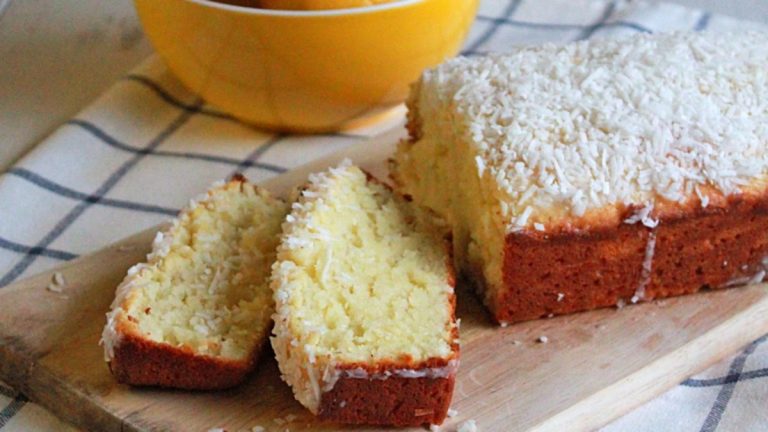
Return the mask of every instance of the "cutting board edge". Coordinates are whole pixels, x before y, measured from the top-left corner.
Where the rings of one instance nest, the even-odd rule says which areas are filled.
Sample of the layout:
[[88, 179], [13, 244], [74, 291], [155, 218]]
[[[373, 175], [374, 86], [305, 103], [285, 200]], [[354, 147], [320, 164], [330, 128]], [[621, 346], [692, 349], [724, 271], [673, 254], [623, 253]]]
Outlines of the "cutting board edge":
[[40, 365], [30, 376], [22, 389], [23, 393], [31, 400], [48, 409], [67, 422], [71, 424], [89, 431], [108, 432], [122, 432], [145, 431], [146, 429], [132, 423], [130, 417], [122, 418], [105, 404], [101, 403], [102, 399], [92, 397], [64, 379]]
[[[758, 284], [764, 292], [762, 299], [696, 338], [689, 341], [671, 352], [609, 386], [606, 387], [542, 422], [528, 429], [540, 432], [560, 432], [564, 430], [583, 431], [597, 430], [674, 387], [687, 378], [700, 372], [744, 348], [757, 339], [768, 333], [768, 320], [761, 320], [768, 312], [768, 283]], [[678, 370], [673, 379], [661, 379], [660, 373], [658, 379], [637, 378], [654, 370], [671, 370]], [[595, 415], [595, 410], [585, 407], [605, 404], [606, 399], [618, 407], [611, 411], [605, 411], [606, 415]], [[695, 362], [695, 368], [683, 362], [685, 358], [697, 358], [690, 354], [708, 352], [712, 353], [703, 360]], [[631, 403], [626, 403], [626, 399], [620, 404], [608, 396], [617, 394], [641, 395], [634, 398]], [[721, 342], [727, 340], [727, 347], [718, 349], [707, 349], [701, 347]], [[582, 425], [573, 425], [573, 418], [588, 420]], [[738, 324], [745, 321], [761, 324], [752, 326]], [[658, 367], [673, 361], [675, 367]], [[649, 382], [652, 385], [641, 385]], [[750, 329], [745, 333], [744, 328]]]

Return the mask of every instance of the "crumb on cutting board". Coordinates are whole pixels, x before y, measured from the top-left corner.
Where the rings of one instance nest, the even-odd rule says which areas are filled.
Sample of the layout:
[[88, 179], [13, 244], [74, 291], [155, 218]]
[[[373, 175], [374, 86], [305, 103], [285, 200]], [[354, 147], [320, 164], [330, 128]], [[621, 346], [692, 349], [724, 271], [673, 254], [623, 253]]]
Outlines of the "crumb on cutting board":
[[47, 285], [46, 290], [57, 293], [61, 293], [66, 286], [66, 280], [64, 276], [61, 272], [55, 272], [52, 276], [51, 282]]
[[478, 432], [479, 430], [477, 426], [476, 422], [474, 419], [470, 419], [461, 423], [458, 427], [457, 432]]

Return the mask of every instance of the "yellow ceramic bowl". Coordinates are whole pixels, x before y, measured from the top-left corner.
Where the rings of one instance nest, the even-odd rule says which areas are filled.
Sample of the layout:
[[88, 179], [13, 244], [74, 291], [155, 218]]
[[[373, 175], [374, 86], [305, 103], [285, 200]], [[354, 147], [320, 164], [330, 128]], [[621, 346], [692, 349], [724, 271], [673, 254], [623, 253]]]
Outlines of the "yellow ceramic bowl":
[[305, 11], [269, 10], [228, 5], [202, 0], [134, 0], [146, 33], [170, 68], [188, 87], [213, 105], [246, 121], [266, 128], [302, 132], [330, 131], [360, 125], [405, 100], [410, 83], [417, 79], [423, 69], [436, 65], [457, 52], [474, 18], [478, 0], [403, 0], [372, 6], [337, 10]]

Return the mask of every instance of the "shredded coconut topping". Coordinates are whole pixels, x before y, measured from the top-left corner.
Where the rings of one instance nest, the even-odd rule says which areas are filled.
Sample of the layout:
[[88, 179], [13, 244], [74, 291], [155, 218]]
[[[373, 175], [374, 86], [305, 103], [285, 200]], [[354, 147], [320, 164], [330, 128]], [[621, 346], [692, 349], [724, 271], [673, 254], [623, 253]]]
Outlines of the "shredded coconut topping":
[[[649, 228], [653, 228], [657, 227], [659, 223], [658, 219], [651, 218], [651, 214], [654, 206], [653, 203], [649, 203], [644, 206], [638, 211], [634, 214], [628, 218], [624, 220], [624, 223], [630, 224], [634, 224], [640, 222], [645, 226]], [[705, 207], [704, 203], [701, 204]]]
[[[706, 191], [716, 190], [726, 195], [739, 193], [757, 177], [765, 175], [768, 168], [768, 33], [711, 34], [706, 32], [641, 35], [625, 38], [523, 48], [509, 54], [454, 59], [425, 74], [422, 80], [422, 106], [431, 105], [435, 110], [456, 111], [457, 130], [478, 149], [477, 174], [494, 178], [513, 205], [508, 208], [509, 230], [543, 221], [536, 212], [576, 216], [609, 205], [651, 203], [660, 199], [679, 203], [696, 196], [702, 207], [712, 204]], [[636, 219], [649, 227], [656, 226], [649, 212]]]
[[644, 258], [642, 264], [641, 275], [641, 279], [637, 289], [630, 301], [634, 304], [645, 299], [645, 292], [646, 288], [650, 282], [654, 255], [655, 253], [656, 235], [656, 231], [650, 231], [648, 237], [644, 254]]

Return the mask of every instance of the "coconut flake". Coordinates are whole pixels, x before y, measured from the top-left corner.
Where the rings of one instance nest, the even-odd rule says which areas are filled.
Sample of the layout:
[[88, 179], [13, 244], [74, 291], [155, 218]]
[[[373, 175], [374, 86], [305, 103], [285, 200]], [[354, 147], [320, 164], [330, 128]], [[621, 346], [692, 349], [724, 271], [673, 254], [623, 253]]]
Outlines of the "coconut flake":
[[478, 428], [475, 420], [474, 419], [470, 419], [463, 422], [458, 426], [457, 431], [458, 432], [478, 432]]

